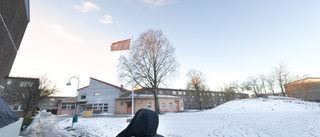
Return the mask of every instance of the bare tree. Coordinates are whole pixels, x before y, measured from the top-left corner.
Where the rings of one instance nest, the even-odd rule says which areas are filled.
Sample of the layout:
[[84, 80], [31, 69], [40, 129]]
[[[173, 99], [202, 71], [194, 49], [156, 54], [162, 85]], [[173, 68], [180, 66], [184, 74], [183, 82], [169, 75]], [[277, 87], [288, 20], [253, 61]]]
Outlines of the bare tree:
[[278, 84], [279, 88], [280, 87], [282, 95], [285, 96], [285, 93], [283, 85], [286, 84], [287, 84], [288, 80], [289, 71], [288, 73], [287, 68], [287, 67], [285, 63], [283, 62], [279, 64], [280, 65], [274, 68], [275, 75], [276, 73], [276, 77]]
[[201, 108], [202, 101], [200, 96], [201, 92], [200, 94], [201, 91], [205, 91], [207, 87], [205, 83], [205, 81], [206, 81], [202, 72], [200, 71], [199, 71], [192, 69], [193, 70], [189, 70], [186, 75], [188, 79], [187, 81], [186, 88], [189, 90], [193, 90], [197, 91], [196, 95], [197, 93], [196, 99], [198, 102], [199, 108], [201, 111], [202, 107]]
[[164, 36], [162, 31], [150, 29], [140, 34], [139, 38], [134, 42], [130, 50], [128, 57], [124, 56], [124, 55], [119, 58], [118, 70], [118, 77], [120, 81], [125, 81], [129, 84], [133, 77], [135, 84], [142, 87], [154, 88], [153, 95], [154, 93], [155, 111], [160, 114], [160, 108], [159, 108], [157, 88], [162, 84], [165, 84], [165, 80], [173, 77], [177, 75], [178, 73], [179, 64], [177, 62], [174, 54], [175, 50], [168, 39]]
[[234, 88], [235, 92], [240, 93], [245, 93], [243, 92], [247, 91], [251, 90], [250, 84], [246, 81], [245, 81], [240, 84], [239, 85], [239, 81], [233, 81], [235, 82], [231, 82], [230, 85], [231, 86]]
[[251, 87], [251, 88], [256, 96], [259, 97], [261, 96], [263, 88], [260, 77], [256, 76], [253, 76], [248, 78], [248, 82]]
[[272, 92], [273, 96], [275, 93], [275, 76], [271, 74], [271, 76], [270, 74], [267, 78], [266, 76], [266, 81], [268, 89]]
[[229, 84], [224, 84], [223, 88], [221, 88], [221, 91], [225, 92], [224, 96], [221, 98], [223, 98], [227, 101], [229, 101], [235, 99], [235, 93], [237, 88], [233, 86], [227, 85]]
[[22, 104], [23, 114], [22, 112], [22, 117], [26, 117], [31, 116], [33, 112], [39, 104], [39, 102], [45, 99], [49, 96], [55, 94], [58, 90], [55, 85], [51, 87], [50, 88], [51, 82], [47, 77], [43, 76], [39, 79], [32, 78], [34, 79], [27, 81], [24, 79], [18, 79], [14, 81], [14, 83], [10, 84], [13, 86], [8, 86], [5, 90], [6, 97], [5, 100], [9, 103], [14, 103], [19, 102]]

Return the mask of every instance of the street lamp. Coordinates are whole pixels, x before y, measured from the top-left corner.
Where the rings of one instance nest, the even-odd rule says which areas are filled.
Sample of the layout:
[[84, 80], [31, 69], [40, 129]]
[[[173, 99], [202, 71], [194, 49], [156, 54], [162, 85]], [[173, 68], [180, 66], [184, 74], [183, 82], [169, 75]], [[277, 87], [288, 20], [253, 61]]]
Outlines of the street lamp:
[[72, 78], [76, 78], [78, 81], [77, 89], [76, 94], [76, 99], [75, 104], [74, 115], [76, 115], [77, 111], [76, 113], [77, 105], [76, 104], [78, 100], [78, 92], [80, 80], [77, 76], [74, 76], [70, 78], [68, 83], [65, 85], [70, 86], [71, 86], [71, 82], [70, 82]]
[[[74, 115], [73, 121], [75, 119], [76, 116], [77, 118], [77, 110], [76, 112], [77, 108], [78, 96], [78, 92], [80, 80], [77, 76], [74, 76], [70, 78], [68, 83], [65, 85], [70, 86], [71, 86], [71, 82], [70, 82], [72, 78], [74, 78], [78, 79], [77, 91], [76, 92], [76, 98], [74, 111]], [[73, 122], [72, 120], [72, 125], [71, 129], [73, 129], [73, 125], [74, 121]]]

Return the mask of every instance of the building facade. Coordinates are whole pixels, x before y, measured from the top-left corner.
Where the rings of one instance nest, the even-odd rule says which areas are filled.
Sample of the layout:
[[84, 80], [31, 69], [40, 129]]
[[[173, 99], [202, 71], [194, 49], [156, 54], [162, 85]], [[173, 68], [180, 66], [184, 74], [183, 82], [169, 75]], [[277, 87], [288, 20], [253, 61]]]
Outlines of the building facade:
[[320, 78], [317, 78], [310, 77], [302, 79], [301, 79], [284, 85], [287, 97], [298, 98], [303, 100], [310, 101], [320, 102]]
[[53, 110], [58, 109], [58, 105], [61, 100], [66, 99], [71, 97], [54, 96], [51, 96], [49, 97], [44, 100], [40, 101], [39, 105], [38, 106], [40, 110]]
[[38, 99], [40, 99], [40, 94], [38, 94], [39, 83], [39, 79], [37, 78], [33, 78], [15, 77], [8, 77], [7, 79], [7, 83], [5, 84], [5, 88], [3, 93], [2, 94], [3, 99], [7, 102], [9, 106], [13, 111], [16, 115], [20, 115], [23, 111], [25, 106], [23, 105], [28, 102], [24, 102], [26, 101], [34, 101]]
[[[158, 99], [160, 110], [160, 112], [167, 112], [180, 111], [184, 110], [184, 106], [183, 99], [179, 98], [181, 97], [165, 95], [160, 95], [159, 94]], [[134, 97], [134, 105], [133, 110], [135, 114], [139, 109], [140, 109], [144, 108], [152, 110], [155, 110], [154, 100], [154, 96], [153, 95], [141, 94], [135, 94]], [[131, 114], [132, 112], [132, 98], [131, 94], [128, 96], [121, 97], [116, 99], [115, 104], [115, 114]]]
[[61, 100], [60, 99], [57, 107], [58, 109], [57, 108], [57, 113], [58, 115], [71, 114], [76, 114], [75, 109], [75, 107], [76, 97], [68, 97], [70, 98], [66, 98]]
[[[182, 98], [184, 103], [184, 109], [199, 109], [201, 103], [201, 108], [204, 109], [208, 109], [213, 108], [221, 104], [234, 99], [247, 98], [250, 96], [248, 94], [234, 93], [221, 92], [211, 91], [200, 91], [198, 92], [194, 90], [171, 89], [162, 88], [158, 88], [158, 95], [167, 95], [176, 96]], [[153, 93], [152, 94], [153, 89], [149, 88], [143, 88], [136, 91], [134, 92], [137, 94], [148, 94], [152, 95]]]
[[6, 82], [9, 75], [16, 56], [22, 40], [24, 34], [28, 24], [30, 20], [29, 9], [29, 0], [1, 0], [0, 3], [0, 94], [1, 96], [3, 90], [1, 89], [5, 88]]

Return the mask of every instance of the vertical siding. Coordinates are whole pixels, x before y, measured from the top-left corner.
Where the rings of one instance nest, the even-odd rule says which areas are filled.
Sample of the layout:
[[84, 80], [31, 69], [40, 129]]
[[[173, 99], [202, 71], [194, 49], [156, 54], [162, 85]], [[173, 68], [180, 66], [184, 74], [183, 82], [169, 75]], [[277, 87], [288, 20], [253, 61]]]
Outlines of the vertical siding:
[[[86, 94], [86, 98], [87, 102], [86, 104], [104, 104], [108, 103], [108, 113], [110, 113], [114, 114], [115, 106], [115, 98], [118, 98], [120, 94], [120, 89], [113, 87], [103, 83], [97, 81], [92, 79], [90, 79], [90, 86], [79, 91], [78, 101], [80, 99], [82, 95]], [[93, 95], [97, 92], [100, 94], [97, 96]]]

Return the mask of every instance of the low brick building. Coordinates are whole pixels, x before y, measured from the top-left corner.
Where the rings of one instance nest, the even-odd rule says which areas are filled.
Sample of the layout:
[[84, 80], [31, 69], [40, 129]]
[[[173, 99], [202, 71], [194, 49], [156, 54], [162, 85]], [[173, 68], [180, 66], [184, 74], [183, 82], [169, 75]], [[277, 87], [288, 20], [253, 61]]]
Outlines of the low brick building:
[[[183, 101], [184, 100], [179, 97], [175, 96], [163, 95], [159, 95], [158, 98], [159, 105], [160, 109], [160, 112], [167, 112], [180, 111], [184, 110], [184, 106]], [[154, 101], [154, 96], [152, 95], [141, 94], [138, 94], [134, 95], [134, 113], [138, 111], [140, 109], [144, 108], [152, 110], [155, 110]], [[128, 114], [132, 113], [132, 97], [130, 94], [129, 96], [117, 98], [115, 101], [115, 114]]]
[[[200, 91], [179, 89], [158, 88], [157, 91], [158, 91], [158, 95], [165, 95], [176, 96], [182, 98], [184, 103], [184, 109], [198, 109], [200, 108], [199, 101], [201, 102], [201, 108], [204, 109], [208, 109], [213, 108], [221, 104], [234, 99], [246, 98], [250, 98], [248, 94], [234, 93], [221, 92], [217, 91]], [[151, 88], [143, 88], [136, 91], [134, 92], [137, 94], [144, 94], [153, 95], [153, 89]]]
[[310, 101], [320, 102], [320, 78], [309, 77], [307, 78], [301, 79], [284, 85], [286, 93], [286, 96], [289, 97], [298, 98], [303, 100]]
[[70, 114], [75, 114], [75, 104], [76, 98], [74, 97], [69, 97], [71, 98], [66, 98], [59, 101], [58, 106], [57, 114], [59, 115]]

